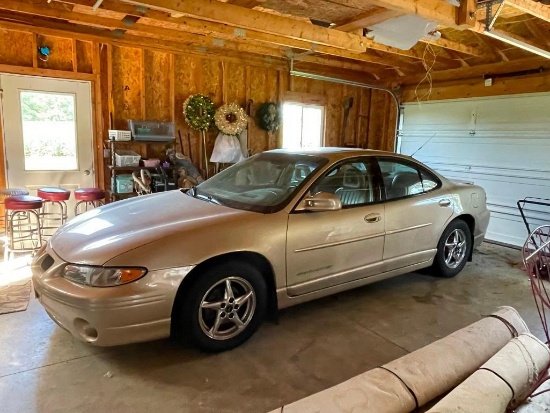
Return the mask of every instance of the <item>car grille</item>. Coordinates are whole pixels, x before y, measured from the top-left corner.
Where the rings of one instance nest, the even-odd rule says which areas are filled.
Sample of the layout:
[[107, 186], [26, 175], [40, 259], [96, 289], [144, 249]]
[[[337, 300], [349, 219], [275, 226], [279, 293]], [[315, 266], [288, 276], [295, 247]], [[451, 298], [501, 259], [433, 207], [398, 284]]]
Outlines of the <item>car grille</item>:
[[43, 271], [47, 271], [54, 263], [54, 259], [48, 254], [47, 254], [42, 261], [41, 266], [41, 267]]

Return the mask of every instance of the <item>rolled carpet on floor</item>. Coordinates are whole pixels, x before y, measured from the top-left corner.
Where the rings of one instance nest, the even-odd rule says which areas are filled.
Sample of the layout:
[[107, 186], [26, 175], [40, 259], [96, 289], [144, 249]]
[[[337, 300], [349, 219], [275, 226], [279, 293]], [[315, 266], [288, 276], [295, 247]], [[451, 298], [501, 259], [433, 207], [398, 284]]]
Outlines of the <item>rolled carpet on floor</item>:
[[547, 346], [535, 337], [529, 334], [523, 334], [513, 339], [509, 343], [478, 370], [470, 376], [428, 411], [428, 413], [504, 413], [510, 403], [515, 405], [523, 400], [531, 393], [540, 374], [546, 370], [550, 362], [550, 351]]
[[408, 413], [451, 390], [473, 373], [507, 344], [513, 337], [529, 331], [527, 326], [515, 309], [508, 307], [500, 307], [495, 313], [422, 348], [389, 363], [380, 368], [376, 368], [342, 383], [271, 412], [294, 413]]

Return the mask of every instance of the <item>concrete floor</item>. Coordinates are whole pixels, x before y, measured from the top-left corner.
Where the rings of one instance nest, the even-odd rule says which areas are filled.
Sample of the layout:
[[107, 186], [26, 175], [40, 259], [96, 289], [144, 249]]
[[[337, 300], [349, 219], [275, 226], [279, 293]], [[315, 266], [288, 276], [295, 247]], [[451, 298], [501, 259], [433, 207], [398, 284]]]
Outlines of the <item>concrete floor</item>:
[[[211, 355], [180, 347], [169, 340], [107, 349], [95, 348], [77, 341], [51, 321], [35, 299], [31, 299], [28, 311], [0, 316], [0, 409], [1, 413], [46, 412], [148, 412], [152, 411], [194, 413], [265, 412], [321, 390], [410, 352], [479, 319], [501, 305], [514, 306], [523, 316], [534, 333], [542, 337], [528, 282], [521, 268], [520, 251], [484, 244], [463, 272], [454, 279], [437, 279], [426, 275], [409, 274], [280, 312], [279, 324], [267, 323], [244, 346], [223, 354]], [[541, 402], [531, 402], [530, 412], [549, 411]]]

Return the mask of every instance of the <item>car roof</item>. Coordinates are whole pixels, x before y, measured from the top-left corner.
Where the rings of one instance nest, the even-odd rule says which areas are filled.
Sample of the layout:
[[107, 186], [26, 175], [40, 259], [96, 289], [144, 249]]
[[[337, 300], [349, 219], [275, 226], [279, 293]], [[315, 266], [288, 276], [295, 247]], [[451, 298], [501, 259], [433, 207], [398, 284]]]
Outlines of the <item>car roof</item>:
[[336, 161], [344, 159], [362, 156], [390, 156], [409, 160], [414, 159], [409, 156], [398, 154], [394, 152], [354, 148], [330, 147], [321, 147], [323, 148], [301, 149], [277, 149], [268, 151], [268, 153], [294, 154], [299, 155], [307, 155], [318, 156], [329, 159], [331, 161]]

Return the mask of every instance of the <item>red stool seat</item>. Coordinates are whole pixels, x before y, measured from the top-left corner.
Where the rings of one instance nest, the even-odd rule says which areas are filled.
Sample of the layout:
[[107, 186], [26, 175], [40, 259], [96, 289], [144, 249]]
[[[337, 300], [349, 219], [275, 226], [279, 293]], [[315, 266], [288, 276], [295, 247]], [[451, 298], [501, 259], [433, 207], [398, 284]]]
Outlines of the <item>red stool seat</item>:
[[16, 196], [9, 197], [5, 199], [4, 205], [7, 210], [28, 210], [37, 209], [41, 208], [43, 203], [43, 199], [37, 197], [26, 195], [20, 195]]
[[45, 187], [37, 189], [37, 196], [45, 200], [52, 201], [67, 201], [70, 197], [70, 191], [66, 190], [62, 188], [52, 187]]
[[105, 198], [105, 191], [99, 188], [81, 188], [74, 191], [75, 193], [75, 199], [81, 201], [97, 201], [101, 200]]

